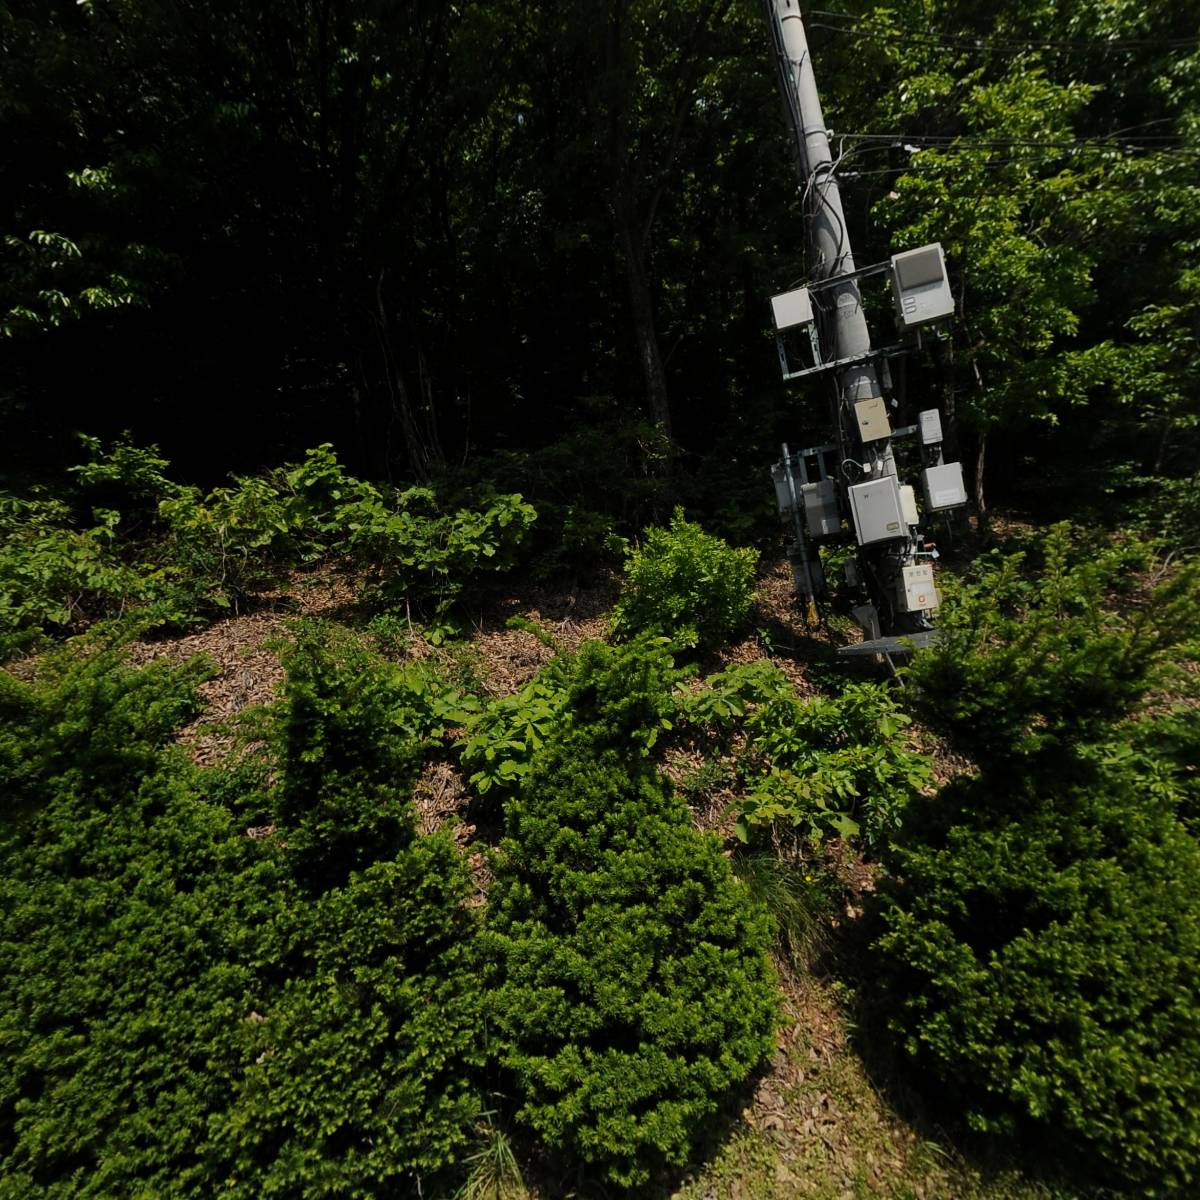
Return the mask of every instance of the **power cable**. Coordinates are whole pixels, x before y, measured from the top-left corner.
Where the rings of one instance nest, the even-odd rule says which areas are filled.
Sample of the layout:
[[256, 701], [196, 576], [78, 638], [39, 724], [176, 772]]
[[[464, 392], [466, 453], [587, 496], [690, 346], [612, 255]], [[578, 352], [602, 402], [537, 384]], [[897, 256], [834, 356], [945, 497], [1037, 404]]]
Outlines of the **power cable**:
[[1013, 39], [972, 37], [968, 35], [924, 35], [907, 31], [874, 30], [855, 28], [863, 19], [854, 15], [823, 10], [811, 10], [814, 15], [851, 21], [853, 25], [833, 25], [815, 21], [808, 23], [812, 27], [859, 38], [879, 40], [901, 40], [905, 42], [961, 50], [995, 50], [1003, 52], [1018, 52], [1026, 50], [1061, 50], [1095, 53], [1146, 48], [1165, 49], [1191, 49], [1200, 47], [1200, 38], [1124, 38], [1104, 40], [1096, 39]]
[[[955, 165], [944, 160], [915, 162], [899, 166], [848, 171], [839, 176], [844, 182], [866, 177], [899, 174], [928, 174], [932, 171]], [[984, 159], [969, 163], [971, 169], [992, 169], [1010, 165], [1040, 166], [1059, 161], [1062, 155], [1037, 157], [1009, 157]], [[1189, 151], [1180, 150], [1168, 152], [1181, 159], [1193, 158], [1200, 154], [1200, 147]]]
[[1058, 140], [985, 137], [967, 134], [924, 135], [896, 132], [876, 133], [856, 131], [837, 132], [837, 137], [865, 142], [885, 142], [892, 146], [907, 144], [922, 148], [941, 148], [963, 146], [974, 146], [996, 148], [1021, 147], [1044, 148], [1062, 148], [1105, 147], [1155, 150], [1186, 146], [1179, 135], [1146, 135], [1133, 141], [1119, 137], [1123, 131], [1118, 130], [1111, 134], [1099, 135], [1095, 137]]

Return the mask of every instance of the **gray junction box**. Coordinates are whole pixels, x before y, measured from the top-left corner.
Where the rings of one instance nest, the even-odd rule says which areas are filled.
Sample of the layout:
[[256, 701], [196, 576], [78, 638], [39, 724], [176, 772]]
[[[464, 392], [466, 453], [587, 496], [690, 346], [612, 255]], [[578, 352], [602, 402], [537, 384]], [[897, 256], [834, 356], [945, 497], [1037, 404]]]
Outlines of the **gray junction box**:
[[833, 480], [823, 480], [801, 486], [807, 530], [810, 536], [817, 538], [833, 536], [841, 532], [841, 519], [838, 509], [837, 486]]
[[897, 325], [902, 333], [952, 315], [954, 310], [954, 301], [950, 289], [942, 249], [938, 242], [927, 246], [894, 255], [891, 260], [891, 274]]
[[810, 294], [804, 287], [774, 296], [771, 300], [773, 319], [778, 333], [793, 328], [806, 326], [812, 323], [813, 317]]
[[899, 487], [895, 476], [885, 476], [849, 487], [848, 494], [858, 545], [864, 545], [903, 538], [908, 535], [908, 528], [903, 514]]
[[938, 444], [943, 441], [942, 427], [939, 410], [935, 408], [921, 411], [919, 415], [919, 424], [922, 443], [925, 445]]
[[961, 506], [967, 503], [961, 463], [954, 462], [926, 468], [921, 475], [924, 498], [927, 511], [934, 511]]

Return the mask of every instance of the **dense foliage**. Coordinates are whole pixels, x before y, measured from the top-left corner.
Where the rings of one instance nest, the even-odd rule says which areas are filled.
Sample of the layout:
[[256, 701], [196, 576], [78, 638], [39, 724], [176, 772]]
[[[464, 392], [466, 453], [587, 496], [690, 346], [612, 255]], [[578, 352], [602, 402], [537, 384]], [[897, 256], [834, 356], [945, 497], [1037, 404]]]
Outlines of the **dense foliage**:
[[491, 1008], [502, 1064], [518, 1088], [518, 1117], [559, 1157], [583, 1167], [587, 1176], [623, 1186], [641, 1186], [665, 1166], [682, 1164], [708, 1122], [772, 1048], [775, 1013], [774, 979], [765, 957], [770, 923], [733, 876], [715, 841], [694, 831], [685, 808], [636, 749], [660, 728], [670, 692], [645, 677], [630, 679], [628, 654], [594, 645], [585, 649], [571, 674], [572, 706], [553, 739], [537, 753], [518, 793], [506, 806], [504, 839], [490, 896], [489, 945], [496, 959]]
[[1151, 687], [1167, 679], [1165, 657], [1193, 630], [1197, 582], [1191, 568], [1169, 569], [1156, 586], [1129, 570], [1149, 567], [1146, 554], [1126, 546], [1096, 550], [1073, 544], [1068, 528], [1058, 526], [1042, 538], [1033, 572], [1021, 553], [984, 565], [981, 578], [950, 600], [944, 640], [916, 658], [911, 673], [923, 712], [977, 755], [979, 773], [951, 783], [917, 808], [887, 857], [892, 877], [881, 893], [872, 977], [887, 1025], [900, 1037], [901, 1050], [978, 1130], [1039, 1139], [1085, 1173], [1099, 1171], [1106, 1184], [1150, 1194], [1183, 1193], [1200, 1177], [1200, 1014], [1197, 969], [1200, 911], [1192, 884], [1200, 859], [1193, 831], [1196, 721], [1191, 707], [1142, 715], [1138, 708]]
[[[403, 702], [386, 704], [388, 669], [335, 654], [310, 641], [293, 652], [277, 787], [255, 793], [254, 775], [196, 770], [163, 743], [194, 708], [198, 667], [129, 669], [114, 654], [58, 659], [30, 686], [4, 675], [0, 758], [14, 769], [2, 839], [4, 979], [0, 1039], [5, 1047], [0, 1119], [4, 1195], [383, 1195], [446, 1171], [464, 1145], [479, 1105], [469, 1070], [478, 1059], [479, 990], [463, 866], [447, 837], [416, 839], [404, 789], [417, 753], [402, 730]], [[355, 754], [326, 766], [314, 753], [337, 734]], [[279, 822], [247, 837], [246, 814]], [[326, 869], [315, 892], [313, 860]]]
[[1163, 780], [1152, 764], [1115, 751], [1099, 750], [1062, 759], [1050, 756], [953, 784], [927, 805], [890, 862], [897, 880], [885, 889], [876, 970], [891, 1028], [913, 1062], [936, 1077], [943, 1098], [980, 1131], [1032, 1136], [1111, 1184], [1184, 1195], [1200, 1176], [1200, 905], [1193, 884], [1200, 866], [1200, 848], [1175, 817]]
[[832, 836], [858, 838], [878, 849], [902, 822], [906, 806], [932, 780], [928, 759], [901, 736], [910, 721], [889, 689], [877, 684], [846, 684], [837, 696], [800, 699], [780, 669], [764, 659], [709, 676], [702, 689], [680, 695], [680, 709], [685, 721], [702, 730], [717, 730], [736, 739], [736, 766], [742, 785], [735, 831], [740, 839], [748, 842], [754, 832], [791, 828], [815, 845]]
[[[897, 427], [935, 403], [972, 486], [977, 530], [946, 526], [941, 637], [894, 687], [856, 681], [801, 696], [776, 666], [756, 661], [688, 680], [673, 656], [712, 660], [748, 622], [759, 541], [775, 528], [766, 469], [780, 447], [826, 442], [827, 397], [814, 380], [781, 386], [766, 299], [815, 275], [803, 228], [821, 189], [798, 189], [760, 0], [480, 0], [249, 5], [238, 0], [0, 0], [0, 439], [0, 661], [59, 647], [0, 675], [0, 1196], [367, 1196], [454, 1191], [486, 1100], [490, 1132], [474, 1156], [503, 1188], [512, 1119], [588, 1186], [640, 1188], [686, 1155], [771, 1046], [770, 924], [665, 781], [712, 802], [701, 819], [735, 821], [727, 853], [782, 920], [796, 962], [818, 916], [863, 854], [885, 871], [865, 968], [908, 1072], [977, 1127], [1091, 1166], [1108, 1188], [1189, 1195], [1200, 1184], [1195, 879], [1200, 817], [1195, 689], [1200, 426], [1200, 1], [855, 0], [805, 15], [857, 262], [939, 240], [951, 274], [955, 318], [891, 366]], [[286, 691], [247, 758], [200, 771], [168, 743], [197, 710], [203, 665], [128, 667], [107, 644], [243, 614], [317, 567], [354, 577], [368, 634], [307, 627], [285, 651]], [[588, 642], [507, 695], [471, 696], [470, 649], [446, 650], [494, 580], [590, 581], [630, 546], [610, 646]], [[482, 943], [459, 850], [415, 833], [409, 797], [431, 753], [462, 772], [483, 829], [504, 830]], [[985, 482], [1034, 521], [1076, 520], [978, 556], [988, 533]], [[877, 348], [894, 341], [883, 275], [859, 279]], [[934, 794], [922, 744], [955, 750], [939, 767], [968, 774]], [[365, 645], [400, 656], [423, 638], [424, 664], [385, 666]], [[772, 628], [773, 655], [806, 653]]]
[[958, 586], [940, 619], [941, 637], [930, 651], [917, 656], [909, 674], [920, 712], [970, 750], [993, 757], [1104, 735], [1111, 723], [1126, 714], [1162, 677], [1170, 656], [1195, 655], [1196, 606], [1200, 593], [1200, 577], [1194, 564], [1156, 564], [1144, 545], [1126, 541], [1112, 546], [1060, 524], [1034, 541], [1032, 559], [1023, 552], [987, 556], [973, 565], [974, 578]]
[[119, 442], [106, 450], [95, 438], [84, 438], [88, 460], [72, 468], [73, 486], [64, 490], [70, 499], [0, 494], [0, 532], [7, 533], [0, 551], [0, 657], [37, 641], [40, 634], [81, 628], [100, 617], [131, 613], [141, 629], [185, 625], [248, 605], [256, 595], [278, 587], [289, 570], [330, 558], [358, 569], [367, 600], [378, 607], [399, 606], [433, 618], [435, 632], [453, 621], [453, 606], [488, 576], [510, 569], [537, 512], [517, 495], [482, 492], [466, 504], [446, 509], [429, 489], [384, 489], [348, 475], [328, 444], [308, 451], [303, 460], [209, 491], [172, 482], [156, 450]]
[[621, 599], [614, 613], [614, 628], [618, 634], [650, 633], [671, 637], [680, 646], [710, 650], [722, 644], [744, 624], [752, 600], [757, 551], [733, 548], [683, 517], [682, 510], [676, 510], [669, 526], [647, 529], [642, 545], [633, 550], [626, 561]]

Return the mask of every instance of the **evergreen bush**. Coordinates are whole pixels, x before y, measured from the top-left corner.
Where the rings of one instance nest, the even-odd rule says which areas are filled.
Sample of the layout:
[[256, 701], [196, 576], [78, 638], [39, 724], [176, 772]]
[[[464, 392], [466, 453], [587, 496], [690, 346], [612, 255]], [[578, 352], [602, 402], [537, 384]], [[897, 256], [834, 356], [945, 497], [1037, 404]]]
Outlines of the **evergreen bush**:
[[676, 509], [669, 527], [647, 529], [643, 543], [627, 557], [622, 594], [614, 615], [614, 631], [626, 637], [639, 632], [667, 636], [681, 646], [707, 650], [719, 646], [738, 630], [747, 617], [753, 593], [757, 552], [751, 549], [735, 549], [684, 518], [682, 509]]
[[408, 699], [402, 671], [371, 654], [352, 637], [339, 637], [327, 627], [316, 624], [301, 628], [297, 641], [283, 653], [287, 675], [283, 704], [279, 710], [276, 737], [280, 770], [275, 807], [299, 871], [319, 885], [344, 883], [350, 871], [393, 856], [412, 838], [408, 798], [421, 763], [421, 743], [403, 732]]
[[494, 969], [491, 1009], [500, 1061], [516, 1084], [519, 1117], [551, 1151], [612, 1186], [640, 1187], [665, 1167], [683, 1163], [704, 1127], [772, 1048], [777, 1006], [774, 979], [766, 954], [772, 934], [770, 921], [733, 876], [716, 839], [695, 832], [687, 812], [642, 753], [670, 702], [669, 686], [651, 679], [644, 689], [629, 679], [623, 652], [590, 647], [575, 665], [569, 722], [535, 755], [520, 792], [505, 805], [505, 835], [490, 894], [488, 946]]
[[948, 590], [948, 601], [939, 617], [940, 637], [930, 648], [915, 655], [908, 677], [919, 714], [972, 753], [986, 757], [1028, 753], [1040, 747], [1106, 737], [1111, 724], [1129, 713], [1158, 679], [1170, 651], [1194, 638], [1195, 614], [1200, 603], [1200, 568], [1194, 563], [1165, 573], [1155, 586], [1138, 577], [1151, 566], [1148, 548], [1135, 543], [1097, 544], [1063, 523], [1037, 539], [1032, 552], [988, 556], [976, 568], [976, 578]]
[[1149, 1194], [1183, 1194], [1200, 1181], [1200, 904], [1195, 888], [1200, 849], [1173, 814], [1165, 774], [1129, 749], [1116, 746], [1065, 755], [1055, 751], [951, 784], [910, 823], [890, 862], [892, 876], [878, 897], [882, 928], [871, 973], [880, 1004], [907, 1057], [935, 1081], [940, 1095], [980, 1131], [1040, 1137], [1060, 1153], [1099, 1168], [1105, 1182]]
[[[129, 669], [113, 654], [81, 660], [64, 652], [29, 685], [0, 672], [0, 765], [20, 767], [0, 835], [0, 1046], [0, 1197], [53, 1196], [390, 1196], [450, 1181], [479, 1109], [472, 1074], [480, 1062], [480, 987], [466, 871], [448, 836], [417, 838], [403, 792], [418, 754], [410, 729], [428, 726], [408, 679], [383, 679], [341, 648], [324, 649], [314, 637], [293, 652], [284, 730], [292, 729], [275, 806], [290, 823], [269, 837], [251, 837], [229, 801], [242, 777], [194, 767], [165, 740], [194, 709], [199, 667]], [[334, 850], [323, 857], [319, 838], [328, 834]], [[327, 869], [312, 889], [313, 863]], [[316, 733], [301, 734], [310, 712]]]
[[528, 773], [535, 756], [548, 739], [569, 728], [586, 729], [590, 742], [638, 749], [648, 754], [661, 732], [670, 728], [673, 705], [672, 689], [685, 673], [676, 669], [665, 639], [642, 635], [626, 645], [612, 647], [595, 640], [585, 642], [574, 656], [557, 656], [516, 694], [494, 700], [477, 713], [468, 715], [465, 735], [460, 740], [463, 764], [481, 795], [496, 789], [502, 794], [516, 788]]

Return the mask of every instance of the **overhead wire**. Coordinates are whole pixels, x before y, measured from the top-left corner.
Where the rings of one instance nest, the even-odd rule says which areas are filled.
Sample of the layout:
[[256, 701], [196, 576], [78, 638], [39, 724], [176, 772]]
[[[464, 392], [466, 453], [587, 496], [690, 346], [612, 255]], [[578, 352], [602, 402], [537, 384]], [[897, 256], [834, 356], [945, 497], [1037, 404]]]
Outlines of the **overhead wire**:
[[859, 131], [838, 132], [836, 137], [864, 142], [885, 142], [894, 147], [905, 143], [921, 148], [943, 148], [951, 146], [1058, 148], [1104, 147], [1156, 150], [1186, 145], [1179, 135], [1146, 135], [1135, 140], [1121, 137], [1122, 129], [1109, 134], [1058, 140], [1050, 139], [993, 137], [971, 134], [907, 134], [897, 131], [876, 133]]
[[1029, 50], [1062, 50], [1085, 53], [1107, 53], [1114, 50], [1153, 49], [1191, 49], [1200, 47], [1200, 37], [1171, 38], [1057, 39], [1025, 39], [984, 37], [905, 31], [862, 28], [863, 18], [853, 14], [813, 9], [812, 15], [851, 22], [851, 24], [834, 25], [819, 21], [808, 22], [810, 27], [865, 39], [896, 40], [957, 50], [994, 50], [1002, 52], [1019, 52]]

